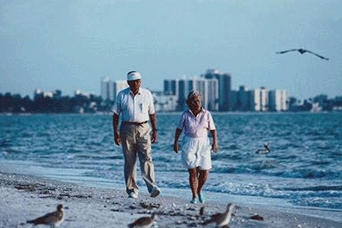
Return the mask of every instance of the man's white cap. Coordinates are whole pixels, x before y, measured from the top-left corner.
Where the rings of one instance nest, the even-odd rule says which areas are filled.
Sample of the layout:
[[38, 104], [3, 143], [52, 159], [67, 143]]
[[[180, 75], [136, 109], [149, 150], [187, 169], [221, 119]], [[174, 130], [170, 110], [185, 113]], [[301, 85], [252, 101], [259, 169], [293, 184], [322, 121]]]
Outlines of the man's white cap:
[[140, 73], [136, 71], [132, 71], [128, 73], [127, 76], [127, 81], [132, 81], [137, 80], [142, 78]]

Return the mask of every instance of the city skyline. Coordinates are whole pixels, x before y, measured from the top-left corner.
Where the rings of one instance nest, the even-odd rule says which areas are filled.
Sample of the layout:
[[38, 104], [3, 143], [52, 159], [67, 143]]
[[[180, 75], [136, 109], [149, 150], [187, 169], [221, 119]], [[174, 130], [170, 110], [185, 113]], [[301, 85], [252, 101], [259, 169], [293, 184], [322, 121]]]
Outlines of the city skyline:
[[[117, 80], [113, 80], [107, 75], [102, 77], [99, 86], [99, 92], [95, 93], [84, 90], [80, 88], [75, 88], [71, 94], [65, 94], [62, 88], [57, 88], [49, 90], [42, 87], [36, 87], [32, 92], [28, 94], [24, 94], [19, 92], [7, 91], [0, 91], [0, 94], [5, 95], [7, 92], [13, 95], [18, 94], [23, 97], [28, 96], [33, 100], [37, 91], [42, 91], [50, 96], [57, 91], [58, 92], [63, 94], [63, 96], [73, 96], [79, 93], [90, 95], [94, 95], [103, 98], [102, 90], [102, 86], [103, 79], [109, 80], [110, 83], [114, 84], [114, 91], [110, 92], [112, 93], [105, 96], [109, 97], [113, 97], [114, 93], [117, 94], [122, 89], [128, 87], [127, 81], [121, 79]], [[282, 91], [286, 90], [289, 94], [289, 98], [293, 98], [298, 99], [298, 101], [310, 100], [311, 99], [319, 96], [326, 95], [330, 99], [341, 97], [342, 93], [338, 94], [335, 96], [330, 96], [326, 93], [317, 93], [310, 97], [306, 97], [301, 99], [291, 94], [290, 90], [286, 88], [270, 88], [265, 86], [255, 87], [253, 88], [246, 84], [242, 84], [235, 88], [231, 88], [231, 92], [237, 92], [243, 87], [249, 91], [252, 91], [264, 88], [274, 91]], [[163, 83], [165, 83], [165, 80], [174, 81], [185, 80], [190, 81], [202, 78], [206, 74], [202, 74], [199, 76], [191, 76], [193, 77], [183, 75], [183, 78], [169, 79], [164, 79]], [[163, 93], [165, 92], [163, 87], [156, 90], [150, 90], [154, 93], [158, 93], [162, 92]], [[149, 89], [149, 87], [142, 86]], [[223, 74], [228, 74], [227, 72]]]
[[[112, 80], [125, 80], [127, 72], [131, 70], [141, 71], [143, 78], [143, 86], [153, 90], [162, 88], [164, 79], [199, 76], [208, 69], [216, 69], [233, 75], [232, 89], [238, 89], [240, 85], [247, 85], [251, 88], [264, 87], [289, 90], [290, 95], [299, 99], [305, 99], [321, 94], [327, 94], [330, 98], [341, 95], [342, 82], [341, 27], [342, 16], [340, 12], [342, 2], [334, 0], [321, 1], [317, 0], [292, 1], [282, 0], [271, 1], [262, 0], [240, 1], [192, 1], [188, 0], [162, 1], [123, 1], [119, 0], [105, 1], [88, 0], [80, 1], [1, 1], [0, 6], [0, 48], [1, 52], [0, 71], [0, 93], [8, 92], [31, 96], [36, 88], [51, 91], [62, 88], [64, 94], [71, 95], [78, 89], [100, 95], [99, 81], [107, 74]], [[277, 52], [295, 48], [304, 48], [329, 58], [329, 62], [312, 55], [293, 52], [278, 56]]]
[[[188, 94], [192, 91], [197, 91], [201, 94], [202, 104], [202, 108], [212, 111], [243, 111], [262, 112], [275, 111], [280, 112], [289, 110], [290, 101], [289, 92], [286, 90], [276, 90], [265, 87], [250, 89], [246, 86], [240, 86], [239, 91], [231, 90], [231, 80], [232, 78], [230, 74], [213, 69], [208, 69], [205, 73], [201, 74], [201, 78], [195, 77], [187, 79], [164, 79], [164, 87], [162, 91], [152, 91], [156, 111], [168, 112], [173, 111], [182, 111], [188, 109], [186, 102]], [[118, 94], [121, 90], [128, 87], [127, 81], [123, 80], [112, 81], [109, 76], [104, 76], [101, 81], [101, 97], [105, 104], [115, 101]]]

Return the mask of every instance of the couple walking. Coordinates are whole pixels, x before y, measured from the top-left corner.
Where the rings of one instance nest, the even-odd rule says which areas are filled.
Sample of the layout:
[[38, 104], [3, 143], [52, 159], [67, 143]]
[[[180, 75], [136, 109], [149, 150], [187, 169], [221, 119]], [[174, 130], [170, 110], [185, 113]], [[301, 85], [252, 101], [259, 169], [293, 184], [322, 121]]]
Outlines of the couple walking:
[[[126, 188], [129, 198], [138, 198], [138, 187], [136, 183], [137, 158], [139, 157], [142, 177], [146, 184], [148, 190], [152, 197], [157, 197], [161, 192], [156, 183], [154, 172], [154, 165], [152, 161], [151, 144], [157, 142], [157, 121], [151, 92], [145, 88], [141, 88], [141, 74], [136, 71], [130, 71], [127, 75], [127, 82], [129, 87], [119, 92], [112, 110], [113, 112], [113, 118], [114, 140], [116, 144], [122, 146], [125, 162], [124, 169]], [[214, 122], [210, 112], [202, 108], [201, 95], [194, 91], [189, 93], [187, 103], [190, 109], [183, 113], [175, 133], [174, 150], [177, 154], [179, 150], [178, 141], [182, 132], [184, 131], [184, 137], [182, 147], [182, 159], [189, 172], [189, 181], [192, 193], [191, 203], [195, 203], [199, 202], [204, 203], [205, 199], [202, 190], [211, 168], [211, 158], [210, 151], [218, 152], [217, 136]], [[213, 141], [211, 146], [208, 136], [208, 132], [212, 134]], [[121, 124], [119, 130], [119, 121], [121, 115]]]

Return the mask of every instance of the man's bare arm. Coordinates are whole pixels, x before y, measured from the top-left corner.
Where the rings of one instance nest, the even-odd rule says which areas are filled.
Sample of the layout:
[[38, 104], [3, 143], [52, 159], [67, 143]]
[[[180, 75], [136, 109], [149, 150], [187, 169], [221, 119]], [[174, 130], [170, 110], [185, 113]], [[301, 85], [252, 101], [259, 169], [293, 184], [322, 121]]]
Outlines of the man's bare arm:
[[157, 140], [157, 119], [155, 114], [151, 114], [150, 115], [149, 114], [151, 123], [152, 131], [152, 143], [155, 143]]
[[114, 138], [114, 142], [118, 145], [122, 144], [121, 143], [121, 140], [120, 135], [118, 130], [119, 120], [119, 115], [115, 113], [113, 115], [113, 122]]

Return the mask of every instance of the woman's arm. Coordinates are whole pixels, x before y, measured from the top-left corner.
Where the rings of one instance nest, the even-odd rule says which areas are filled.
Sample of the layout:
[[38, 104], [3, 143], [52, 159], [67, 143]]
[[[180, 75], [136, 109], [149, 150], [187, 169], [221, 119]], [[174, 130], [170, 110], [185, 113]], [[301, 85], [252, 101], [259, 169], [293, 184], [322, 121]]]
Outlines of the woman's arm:
[[210, 132], [212, 136], [213, 141], [212, 148], [213, 152], [216, 153], [217, 153], [219, 149], [217, 139], [217, 134], [216, 130], [210, 130]]
[[182, 132], [182, 129], [177, 128], [175, 133], [174, 144], [174, 150], [177, 154], [179, 150], [179, 148], [178, 141]]

